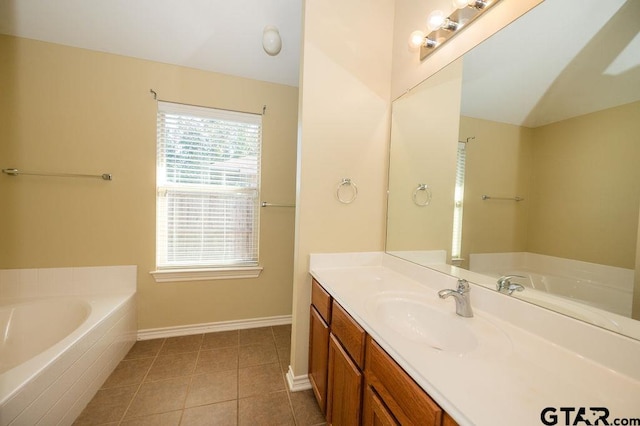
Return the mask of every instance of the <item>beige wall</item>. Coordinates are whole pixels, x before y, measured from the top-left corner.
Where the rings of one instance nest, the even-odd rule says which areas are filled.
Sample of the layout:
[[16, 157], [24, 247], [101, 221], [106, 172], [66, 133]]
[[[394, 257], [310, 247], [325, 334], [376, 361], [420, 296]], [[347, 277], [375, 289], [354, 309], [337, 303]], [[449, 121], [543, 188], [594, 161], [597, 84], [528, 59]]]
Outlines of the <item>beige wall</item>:
[[[307, 375], [310, 290], [309, 253], [320, 252], [380, 251], [384, 248], [386, 168], [389, 127], [389, 87], [391, 76], [391, 49], [393, 0], [307, 0], [305, 4], [300, 97], [296, 234], [294, 277], [293, 329], [291, 366], [296, 376]], [[359, 190], [358, 198], [352, 204], [341, 204], [336, 198], [336, 188], [342, 178], [352, 178]]]
[[640, 201], [640, 168], [637, 163], [640, 158], [640, 145], [637, 138], [640, 133], [640, 101], [540, 127], [534, 129], [534, 172], [532, 177], [528, 247], [533, 252], [626, 268], [635, 269], [638, 219]]
[[[637, 166], [640, 149], [635, 137], [640, 131], [640, 101], [531, 129], [518, 126], [465, 117], [461, 119], [460, 138], [476, 136], [467, 146], [463, 235], [463, 257], [468, 258], [468, 253], [484, 253], [508, 251], [525, 251], [633, 269], [636, 263], [637, 227], [640, 203], [640, 170]], [[520, 203], [505, 201], [481, 201], [482, 194], [498, 196], [520, 196], [526, 199]]]
[[155, 268], [155, 151], [156, 103], [149, 92], [152, 87], [163, 100], [259, 113], [265, 103], [268, 111], [264, 117], [262, 200], [291, 203], [295, 193], [295, 154], [298, 92], [295, 88], [23, 39], [0, 36], [0, 80], [3, 86], [0, 103], [0, 168], [14, 167], [26, 170], [86, 173], [111, 172], [115, 179], [110, 181], [0, 175], [0, 268], [20, 268], [131, 264], [138, 265], [139, 327], [143, 329], [290, 314], [291, 310], [291, 289], [294, 209], [261, 210], [260, 262], [265, 268], [259, 279], [173, 283], [156, 283], [148, 273]]
[[[529, 188], [531, 176], [532, 144], [532, 130], [524, 127], [461, 116], [460, 125], [460, 141], [473, 137], [466, 145], [465, 192], [464, 199], [462, 256], [465, 260], [462, 266], [468, 266], [469, 253], [485, 253], [505, 251], [522, 251], [526, 250], [527, 232], [527, 212], [530, 204], [529, 195]], [[524, 202], [496, 200], [482, 200], [482, 195], [497, 197], [513, 197], [517, 196], [525, 198]]]
[[[462, 79], [462, 60], [457, 60], [393, 103], [390, 154], [388, 214], [386, 250], [445, 250], [451, 255], [451, 247], [457, 148]], [[417, 206], [413, 199], [414, 192], [420, 183], [429, 185], [432, 196], [429, 206]], [[423, 193], [418, 192], [416, 197], [419, 203], [425, 200]], [[439, 99], [437, 107], [431, 107], [433, 99]]]

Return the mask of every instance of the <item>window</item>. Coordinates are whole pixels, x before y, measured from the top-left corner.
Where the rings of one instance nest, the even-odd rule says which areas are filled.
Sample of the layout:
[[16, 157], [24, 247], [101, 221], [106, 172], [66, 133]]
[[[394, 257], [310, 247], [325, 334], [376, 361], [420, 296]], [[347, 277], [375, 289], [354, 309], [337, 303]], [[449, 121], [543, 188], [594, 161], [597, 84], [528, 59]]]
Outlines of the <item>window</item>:
[[[156, 259], [157, 271], [153, 273], [158, 282], [163, 270], [238, 270], [243, 268], [258, 269], [258, 257], [260, 166], [262, 117], [258, 115], [168, 103], [159, 101], [157, 120], [157, 186]], [[191, 278], [181, 276], [180, 280], [216, 278], [211, 276]], [[231, 272], [221, 277], [226, 278], [235, 277], [235, 272]]]
[[454, 197], [454, 212], [453, 227], [452, 250], [451, 256], [453, 261], [461, 260], [462, 227], [463, 211], [464, 187], [466, 152], [466, 142], [459, 142], [458, 145], [456, 171], [456, 179]]

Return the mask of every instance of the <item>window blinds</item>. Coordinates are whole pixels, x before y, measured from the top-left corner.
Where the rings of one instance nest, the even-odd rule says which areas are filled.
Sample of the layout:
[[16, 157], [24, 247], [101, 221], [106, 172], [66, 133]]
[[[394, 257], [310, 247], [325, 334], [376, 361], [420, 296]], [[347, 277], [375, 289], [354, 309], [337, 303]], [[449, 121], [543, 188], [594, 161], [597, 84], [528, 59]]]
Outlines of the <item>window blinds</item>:
[[452, 250], [451, 254], [453, 259], [460, 258], [461, 254], [462, 232], [463, 207], [464, 191], [465, 166], [466, 156], [466, 143], [462, 142], [458, 142], [456, 172], [456, 179], [454, 197], [454, 210], [453, 227]]
[[261, 139], [261, 116], [164, 102], [159, 102], [157, 120], [157, 268], [207, 268], [258, 265], [259, 200]]

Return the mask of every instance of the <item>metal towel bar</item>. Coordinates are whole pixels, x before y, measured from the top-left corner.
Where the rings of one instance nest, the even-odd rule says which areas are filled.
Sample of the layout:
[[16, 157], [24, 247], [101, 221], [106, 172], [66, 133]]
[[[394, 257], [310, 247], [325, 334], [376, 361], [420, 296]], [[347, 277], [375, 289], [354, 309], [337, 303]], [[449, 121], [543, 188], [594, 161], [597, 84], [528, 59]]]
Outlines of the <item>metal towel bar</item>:
[[281, 204], [271, 203], [263, 201], [261, 204], [262, 207], [295, 207], [295, 204]]
[[486, 195], [482, 195], [482, 200], [510, 200], [518, 202], [524, 200], [524, 198], [518, 196], [512, 197], [494, 197]]
[[105, 180], [112, 181], [112, 174], [108, 173], [104, 173], [99, 175], [87, 174], [58, 173], [54, 172], [31, 172], [21, 171], [17, 169], [13, 168], [8, 168], [6, 169], [2, 169], [2, 172], [8, 175], [14, 176], [23, 175], [42, 176], [61, 177], [74, 178], [78, 177], [83, 178], [99, 178]]

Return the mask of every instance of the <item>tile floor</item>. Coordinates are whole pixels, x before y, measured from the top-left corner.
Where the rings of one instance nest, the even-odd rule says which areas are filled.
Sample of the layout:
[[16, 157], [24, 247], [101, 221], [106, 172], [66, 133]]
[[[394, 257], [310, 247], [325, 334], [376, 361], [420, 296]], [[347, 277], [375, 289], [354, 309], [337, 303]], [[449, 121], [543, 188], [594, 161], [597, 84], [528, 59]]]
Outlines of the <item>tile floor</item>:
[[104, 384], [76, 421], [74, 425], [160, 425], [164, 426], [183, 425], [293, 425], [303, 426], [325, 425], [324, 420], [311, 390], [291, 393], [286, 384], [285, 374], [289, 364], [291, 326], [275, 326], [269, 327], [212, 333], [137, 342]]

